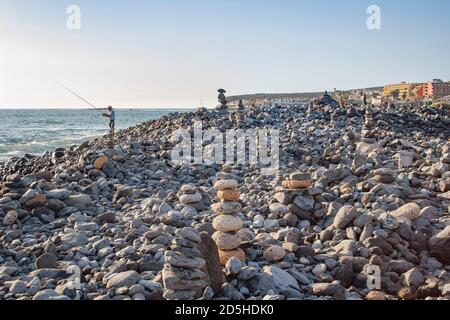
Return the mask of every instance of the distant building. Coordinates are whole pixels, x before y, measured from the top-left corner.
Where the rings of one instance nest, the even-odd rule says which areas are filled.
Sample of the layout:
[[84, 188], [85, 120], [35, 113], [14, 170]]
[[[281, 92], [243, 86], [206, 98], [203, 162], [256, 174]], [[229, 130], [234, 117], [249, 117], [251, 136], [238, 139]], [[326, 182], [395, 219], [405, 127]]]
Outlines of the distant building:
[[390, 97], [394, 95], [398, 95], [398, 98], [411, 99], [409, 98], [419, 99], [427, 97], [431, 98], [436, 97], [442, 97], [450, 95], [450, 82], [445, 82], [439, 79], [435, 79], [426, 83], [409, 83], [403, 82], [399, 84], [388, 85], [384, 87], [383, 94], [386, 97]]
[[423, 85], [424, 96], [429, 97], [444, 97], [450, 95], [450, 82], [443, 82], [442, 80], [438, 79], [433, 79], [433, 81], [432, 82], [428, 82], [424, 84]]
[[270, 104], [274, 107], [285, 106], [294, 106], [300, 104], [306, 100], [299, 98], [284, 98], [282, 99], [272, 99]]
[[397, 95], [398, 98], [409, 98], [413, 89], [417, 84], [403, 82], [399, 84], [394, 84], [385, 86], [383, 91], [383, 95], [386, 97]]

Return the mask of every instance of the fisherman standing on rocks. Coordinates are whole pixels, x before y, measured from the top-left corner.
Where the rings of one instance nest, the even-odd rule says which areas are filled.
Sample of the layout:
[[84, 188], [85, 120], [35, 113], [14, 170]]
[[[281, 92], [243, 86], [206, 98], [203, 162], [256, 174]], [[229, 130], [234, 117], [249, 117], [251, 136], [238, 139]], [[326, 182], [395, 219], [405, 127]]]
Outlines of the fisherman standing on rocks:
[[111, 135], [114, 135], [115, 129], [115, 112], [112, 107], [113, 106], [109, 106], [108, 109], [109, 113], [103, 113], [103, 115], [104, 117], [109, 118], [109, 125], [111, 133]]

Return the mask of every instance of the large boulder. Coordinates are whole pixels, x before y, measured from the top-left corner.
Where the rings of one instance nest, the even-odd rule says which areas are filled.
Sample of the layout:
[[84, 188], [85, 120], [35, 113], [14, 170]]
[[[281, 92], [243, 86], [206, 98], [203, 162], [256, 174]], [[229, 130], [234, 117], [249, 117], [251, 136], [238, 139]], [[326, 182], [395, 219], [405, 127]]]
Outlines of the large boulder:
[[333, 226], [338, 229], [343, 229], [347, 227], [350, 223], [356, 216], [357, 215], [357, 211], [353, 206], [349, 205], [344, 205], [346, 206], [341, 207], [337, 213], [335, 218], [334, 219]]
[[53, 269], [57, 269], [58, 267], [57, 263], [58, 261], [57, 257], [52, 253], [48, 252], [43, 254], [36, 259], [36, 269], [49, 269], [47, 268]]
[[201, 240], [199, 246], [199, 248], [206, 262], [205, 269], [207, 276], [208, 285], [212, 288], [215, 293], [219, 292], [222, 286], [225, 281], [225, 277], [223, 272], [219, 258], [218, 250], [216, 245], [214, 241], [209, 234], [205, 232], [201, 232], [200, 235]]
[[420, 214], [421, 208], [418, 204], [414, 203], [409, 203], [392, 212], [390, 214], [396, 218], [401, 218], [403, 217], [408, 219], [412, 221], [418, 218], [419, 214]]
[[61, 237], [61, 245], [71, 248], [74, 247], [79, 247], [85, 245], [89, 242], [88, 238], [82, 233], [70, 233]]
[[106, 163], [108, 162], [109, 158], [106, 156], [101, 156], [94, 161], [94, 165], [95, 169], [101, 170]]
[[54, 199], [63, 200], [67, 198], [71, 193], [69, 190], [65, 189], [54, 189], [47, 192], [46, 195], [48, 199]]
[[271, 277], [278, 292], [288, 297], [301, 297], [300, 288], [298, 283], [296, 279], [291, 275], [287, 272], [277, 267], [273, 266], [264, 267], [263, 272], [264, 273]]
[[92, 200], [90, 196], [88, 195], [82, 194], [78, 194], [80, 195], [72, 195], [67, 198], [64, 202], [68, 206], [74, 207], [78, 209], [83, 210], [92, 205]]
[[130, 287], [135, 284], [141, 280], [141, 276], [135, 271], [126, 271], [117, 274], [113, 276], [108, 280], [107, 284], [107, 288], [115, 288], [126, 287]]
[[450, 225], [445, 228], [445, 229], [434, 236], [430, 238], [429, 243], [428, 242], [429, 247], [430, 255], [436, 258], [441, 262], [447, 265], [450, 265]]
[[266, 260], [271, 262], [274, 261], [279, 261], [283, 259], [285, 257], [286, 253], [285, 249], [280, 246], [276, 245], [272, 245], [264, 251], [263, 256]]

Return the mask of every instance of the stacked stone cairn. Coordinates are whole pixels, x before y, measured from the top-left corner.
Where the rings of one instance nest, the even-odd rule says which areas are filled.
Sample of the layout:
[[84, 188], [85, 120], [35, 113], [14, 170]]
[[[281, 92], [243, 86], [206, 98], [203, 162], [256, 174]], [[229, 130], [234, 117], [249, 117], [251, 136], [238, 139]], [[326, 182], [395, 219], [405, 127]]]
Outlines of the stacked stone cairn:
[[[447, 143], [447, 144], [443, 146], [442, 152], [441, 163], [442, 165], [446, 165], [450, 167], [450, 143]], [[449, 175], [443, 176], [443, 177], [439, 183], [439, 191], [443, 193], [450, 191], [450, 173]]]
[[374, 171], [374, 179], [377, 183], [390, 184], [394, 183], [396, 180], [396, 173], [394, 170], [387, 168], [382, 168]]
[[444, 164], [450, 164], [450, 143], [449, 143], [445, 145], [444, 144], [442, 151], [441, 163]]
[[179, 192], [174, 197], [174, 201], [178, 200], [173, 208], [166, 202], [156, 202], [159, 207], [158, 209], [161, 214], [160, 219], [164, 224], [180, 228], [184, 227], [188, 225], [186, 219], [191, 220], [198, 217], [198, 213], [207, 208], [207, 207], [203, 201], [204, 200], [202, 195], [194, 185], [188, 184], [182, 186]]
[[308, 173], [297, 172], [299, 173], [292, 173], [289, 177], [289, 179], [287, 179], [282, 182], [283, 188], [290, 190], [294, 190], [303, 189], [309, 188], [311, 185], [311, 175]]
[[238, 106], [236, 112], [236, 125], [240, 125], [243, 121], [245, 117], [245, 107], [242, 100], [240, 100], [238, 104]]
[[331, 112], [331, 123], [330, 123], [333, 128], [336, 128], [336, 126], [338, 123], [339, 116], [338, 114], [338, 110], [335, 110]]
[[312, 100], [308, 103], [307, 110], [307, 117], [309, 120], [312, 116], [314, 112], [314, 101]]
[[108, 148], [110, 149], [114, 149], [115, 145], [114, 138], [114, 134], [112, 130], [111, 130], [108, 136], [109, 136], [109, 138], [107, 144]]
[[300, 220], [308, 219], [309, 217], [304, 214], [306, 211], [311, 210], [314, 204], [314, 200], [304, 194], [304, 190], [311, 186], [311, 177], [310, 173], [304, 172], [296, 172], [291, 174], [288, 178], [282, 181], [282, 188], [277, 188], [277, 192], [275, 195], [275, 203], [273, 203], [268, 207], [274, 219], [283, 219], [288, 227], [295, 227]]
[[[307, 172], [296, 172], [291, 174], [282, 181], [282, 187], [277, 187], [273, 202], [269, 206], [270, 213], [267, 217], [273, 221], [284, 221], [283, 227], [288, 227], [292, 228], [297, 227], [300, 220], [306, 221], [310, 216], [306, 216], [306, 212], [312, 209], [314, 204], [314, 200], [305, 194], [304, 190], [311, 187], [311, 175]], [[298, 248], [297, 241], [298, 235], [294, 232], [288, 232], [285, 237], [285, 241], [282, 246], [276, 245], [271, 245], [266, 248], [263, 253], [264, 259], [270, 262], [276, 262], [280, 261], [285, 257], [287, 253], [295, 253]], [[263, 226], [270, 231], [275, 231], [279, 228], [278, 224], [272, 226], [268, 225]]]
[[163, 298], [167, 300], [193, 300], [202, 297], [207, 285], [207, 276], [204, 270], [206, 262], [202, 257], [202, 254], [198, 247], [201, 240], [200, 233], [196, 230], [191, 228], [176, 229], [175, 236], [169, 250], [165, 252], [164, 258], [165, 264], [162, 273], [164, 288]]
[[376, 141], [375, 136], [372, 131], [373, 127], [373, 113], [372, 109], [368, 106], [365, 111], [365, 121], [362, 130], [362, 141], [368, 143], [375, 143]]
[[179, 200], [183, 207], [189, 207], [194, 208], [197, 212], [200, 211], [205, 210], [206, 208], [203, 202], [203, 198], [201, 194], [197, 189], [196, 187], [190, 184], [187, 184], [182, 186], [180, 191], [178, 195], [179, 195]]
[[216, 182], [214, 186], [217, 191], [217, 198], [221, 201], [212, 205], [213, 212], [217, 214], [213, 221], [213, 226], [216, 231], [212, 237], [218, 248], [219, 257], [221, 265], [224, 266], [233, 256], [245, 262], [245, 253], [240, 247], [241, 243], [241, 239], [237, 233], [243, 226], [243, 222], [238, 214], [242, 211], [242, 207], [238, 201], [240, 197], [238, 181], [234, 179], [221, 179]]
[[218, 89], [219, 95], [218, 97], [218, 101], [220, 105], [218, 107], [219, 110], [226, 110], [228, 109], [227, 102], [228, 102], [225, 95], [226, 91], [225, 89]]
[[347, 113], [347, 116], [351, 118], [355, 117], [356, 115], [356, 111], [354, 106], [353, 104], [351, 105], [346, 109]]

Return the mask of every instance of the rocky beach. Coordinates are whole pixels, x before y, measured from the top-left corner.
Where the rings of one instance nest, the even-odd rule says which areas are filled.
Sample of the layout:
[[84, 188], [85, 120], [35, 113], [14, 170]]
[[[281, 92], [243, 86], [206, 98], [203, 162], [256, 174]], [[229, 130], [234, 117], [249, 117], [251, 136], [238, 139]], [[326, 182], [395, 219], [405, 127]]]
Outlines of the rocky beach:
[[[264, 300], [302, 299], [307, 300], [448, 300], [450, 295], [450, 110], [418, 102], [397, 104], [394, 109], [354, 104], [344, 108], [328, 101], [312, 102], [296, 106], [241, 108], [233, 121], [234, 111], [222, 106], [214, 110], [201, 109], [188, 113], [174, 113], [116, 133], [114, 147], [110, 148], [109, 137], [104, 137], [42, 155], [16, 158], [0, 164], [0, 300]], [[223, 132], [231, 127], [242, 129], [268, 128], [280, 131], [280, 167], [275, 176], [265, 176], [258, 165], [231, 164], [213, 165], [174, 164], [169, 157], [176, 143], [170, 138], [176, 129], [191, 129], [196, 121], [201, 121], [204, 129], [216, 128]]]

